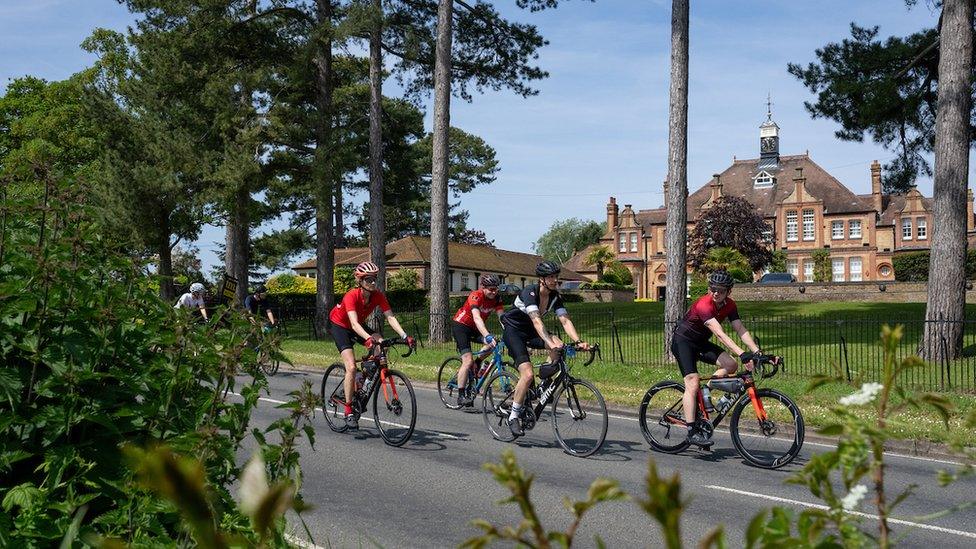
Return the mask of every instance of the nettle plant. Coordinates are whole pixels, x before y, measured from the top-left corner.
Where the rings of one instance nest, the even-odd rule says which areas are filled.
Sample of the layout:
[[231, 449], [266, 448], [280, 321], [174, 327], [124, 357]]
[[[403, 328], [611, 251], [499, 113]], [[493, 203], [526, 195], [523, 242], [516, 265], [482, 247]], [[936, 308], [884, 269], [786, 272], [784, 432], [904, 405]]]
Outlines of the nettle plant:
[[[151, 291], [146, 274], [103, 233], [83, 205], [83, 184], [60, 184], [40, 165], [33, 181], [6, 179], [0, 184], [0, 382], [0, 546], [49, 546], [59, 542], [143, 546], [222, 546], [227, 539], [244, 546], [285, 545], [281, 501], [301, 510], [297, 439], [312, 432], [307, 424], [316, 403], [309, 386], [302, 387], [285, 406], [291, 413], [263, 431], [250, 430], [248, 420], [268, 382], [258, 367], [254, 346], [276, 350], [278, 342], [231, 309], [219, 309], [210, 325], [199, 324], [161, 300]], [[287, 498], [264, 494], [278, 503], [258, 521], [235, 502], [229, 488], [243, 477], [237, 456], [249, 434], [256, 440], [268, 479], [275, 486], [287, 486]], [[208, 530], [187, 519], [182, 506], [203, 492], [210, 511], [205, 520], [219, 536], [199, 537]], [[185, 465], [183, 456], [193, 456], [197, 469]]]
[[[895, 351], [902, 336], [902, 328], [884, 326], [881, 337], [885, 360], [880, 380], [863, 382], [859, 390], [843, 398], [832, 410], [835, 420], [820, 431], [839, 438], [836, 450], [816, 455], [789, 482], [807, 486], [811, 493], [824, 502], [826, 509], [809, 509], [798, 513], [778, 506], [758, 513], [747, 526], [744, 543], [745, 547], [836, 548], [859, 547], [890, 547], [893, 543], [888, 523], [891, 512], [913, 492], [913, 486], [892, 497], [885, 489], [884, 443], [890, 438], [890, 428], [897, 425], [904, 411], [928, 405], [939, 411], [947, 429], [952, 407], [945, 398], [934, 394], [916, 394], [899, 385], [906, 371], [923, 365], [916, 356], [897, 361]], [[677, 472], [669, 479], [660, 477], [653, 459], [649, 461], [645, 492], [640, 498], [625, 494], [615, 480], [602, 478], [592, 482], [585, 500], [564, 502], [575, 518], [566, 531], [550, 531], [543, 526], [529, 495], [533, 478], [519, 467], [512, 452], [507, 450], [499, 463], [489, 463], [484, 466], [512, 495], [501, 503], [516, 503], [524, 519], [516, 526], [498, 526], [482, 520], [472, 522], [483, 533], [466, 541], [461, 547], [482, 548], [499, 541], [535, 548], [570, 547], [585, 513], [603, 501], [632, 499], [660, 526], [664, 545], [670, 549], [681, 548], [680, 520], [689, 500], [681, 496], [681, 481]], [[940, 472], [938, 482], [943, 485], [974, 475], [973, 465], [976, 455], [973, 449], [956, 448], [968, 463], [954, 472]], [[720, 524], [698, 543], [699, 547], [726, 547], [728, 542]], [[872, 493], [878, 519], [876, 525], [868, 524], [856, 511], [861, 508], [868, 493]], [[976, 506], [974, 500], [914, 520], [925, 521]], [[824, 375], [812, 381], [810, 390], [839, 378]], [[966, 428], [976, 428], [975, 410], [966, 420]], [[605, 546], [600, 538], [595, 538], [596, 546]]]

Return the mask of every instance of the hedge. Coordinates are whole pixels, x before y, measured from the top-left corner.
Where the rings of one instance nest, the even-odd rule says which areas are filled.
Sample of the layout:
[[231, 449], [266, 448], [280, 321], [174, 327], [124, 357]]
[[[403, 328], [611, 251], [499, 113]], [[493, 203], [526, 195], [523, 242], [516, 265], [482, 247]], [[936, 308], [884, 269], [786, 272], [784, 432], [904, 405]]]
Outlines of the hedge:
[[[930, 257], [930, 252], [926, 251], [905, 253], [894, 256], [892, 263], [895, 273], [895, 277], [897, 281], [909, 282], [927, 282], [928, 280]], [[967, 279], [976, 279], [976, 250], [968, 250], [967, 254], [965, 270]]]

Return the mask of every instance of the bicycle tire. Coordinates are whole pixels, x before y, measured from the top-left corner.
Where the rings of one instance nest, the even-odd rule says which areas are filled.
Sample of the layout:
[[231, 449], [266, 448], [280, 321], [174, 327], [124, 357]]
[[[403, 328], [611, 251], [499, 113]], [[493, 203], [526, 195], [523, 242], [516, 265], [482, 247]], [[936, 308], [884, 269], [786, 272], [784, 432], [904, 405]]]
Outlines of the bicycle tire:
[[515, 439], [510, 430], [507, 423], [510, 412], [518, 377], [506, 371], [492, 375], [485, 384], [482, 395], [482, 411], [485, 424], [492, 436], [497, 440], [510, 442]]
[[674, 381], [663, 381], [654, 385], [646, 392], [639, 409], [639, 423], [641, 431], [645, 439], [653, 449], [666, 453], [679, 453], [688, 448], [690, 444], [687, 440], [687, 427], [682, 423], [676, 423], [676, 419], [683, 420], [682, 398], [684, 393], [684, 385]]
[[[437, 383], [438, 394], [442, 402], [446, 408], [456, 410], [462, 408], [457, 403], [457, 373], [461, 365], [461, 359], [458, 357], [450, 357], [443, 362], [440, 367], [438, 372]], [[469, 372], [468, 380], [471, 387], [471, 372]]]
[[[373, 415], [376, 426], [385, 442], [389, 445], [397, 447], [401, 446], [409, 440], [415, 428], [417, 412], [416, 399], [412, 385], [409, 380], [402, 372], [395, 370], [386, 370], [386, 380], [373, 391]], [[387, 419], [381, 419], [380, 414], [385, 412], [389, 415]], [[381, 407], [381, 395], [383, 395]]]
[[338, 363], [334, 363], [326, 369], [321, 386], [321, 403], [323, 414], [327, 423], [332, 431], [341, 433], [347, 430], [345, 419], [345, 404], [344, 391], [345, 365]]
[[278, 370], [280, 365], [280, 361], [267, 356], [266, 360], [262, 361], [260, 366], [262, 370], [266, 375], [271, 376], [275, 375]]
[[[598, 451], [604, 443], [608, 428], [608, 414], [603, 396], [592, 382], [580, 379], [572, 379], [560, 388], [555, 396], [551, 406], [552, 424], [555, 437], [566, 453], [578, 457], [587, 457]], [[583, 421], [597, 413], [601, 416], [591, 423], [594, 431], [584, 432], [591, 427], [583, 427]], [[564, 403], [566, 412], [559, 410], [560, 403]], [[582, 394], [584, 388], [589, 394]]]
[[[803, 445], [805, 429], [803, 417], [795, 402], [786, 395], [774, 389], [765, 388], [756, 390], [757, 398], [762, 402], [768, 418], [765, 422], [753, 417], [755, 424], [747, 430], [744, 425], [751, 422], [741, 416], [746, 408], [753, 410], [752, 402], [748, 395], [741, 397], [736, 404], [732, 414], [729, 428], [733, 444], [738, 452], [748, 462], [763, 469], [776, 469], [791, 463], [799, 453]], [[783, 427], [792, 427], [793, 433], [786, 432]], [[782, 406], [776, 406], [772, 404], [777, 402]]]

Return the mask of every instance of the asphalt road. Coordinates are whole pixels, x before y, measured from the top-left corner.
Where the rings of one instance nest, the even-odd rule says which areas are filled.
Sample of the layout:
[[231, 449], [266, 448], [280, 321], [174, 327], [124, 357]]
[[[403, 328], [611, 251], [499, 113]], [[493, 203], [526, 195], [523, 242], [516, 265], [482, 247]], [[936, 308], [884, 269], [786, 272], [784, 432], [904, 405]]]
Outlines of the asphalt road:
[[[452, 547], [479, 533], [469, 522], [481, 518], [498, 525], [517, 525], [521, 518], [516, 505], [497, 503], [509, 495], [481, 466], [488, 461], [497, 461], [503, 449], [514, 449], [520, 466], [536, 477], [530, 495], [547, 529], [565, 529], [572, 517], [563, 504], [564, 498], [583, 499], [590, 483], [599, 476], [617, 479], [625, 491], [641, 498], [649, 459], [654, 458], [663, 477], [680, 471], [683, 495], [692, 498], [680, 524], [685, 545], [692, 547], [716, 525], [723, 524], [731, 547], [743, 546], [745, 528], [758, 511], [776, 505], [798, 511], [821, 503], [804, 487], [783, 483], [815, 453], [827, 447], [808, 441], [796, 461], [776, 472], [751, 467], [737, 455], [726, 432], [716, 433], [717, 441], [710, 453], [693, 450], [675, 456], [653, 452], [642, 437], [635, 417], [611, 413], [607, 438], [601, 451], [587, 459], [568, 456], [555, 441], [550, 423], [544, 419], [514, 445], [492, 439], [479, 413], [450, 410], [441, 405], [435, 388], [415, 385], [418, 402], [417, 428], [412, 437], [401, 449], [385, 445], [369, 415], [361, 419], [359, 432], [333, 433], [319, 413], [314, 422], [317, 440], [314, 451], [305, 443], [301, 449], [305, 500], [316, 507], [303, 515], [317, 547]], [[891, 524], [901, 547], [976, 547], [976, 510], [971, 509], [922, 523], [916, 518], [971, 500], [976, 494], [976, 482], [969, 480], [942, 488], [936, 483], [936, 471], [955, 468], [951, 462], [889, 454], [886, 489], [891, 496], [912, 484], [918, 485], [917, 492], [897, 508], [896, 517], [907, 522]], [[576, 546], [592, 547], [597, 534], [611, 547], [661, 547], [660, 528], [632, 500], [600, 504], [588, 513], [576, 538]], [[252, 426], [263, 427], [287, 412], [274, 408], [308, 376], [317, 391], [322, 376], [283, 370], [270, 380], [271, 390], [253, 415]], [[290, 522], [297, 537], [307, 538], [297, 519]], [[861, 504], [861, 512], [872, 515], [870, 495]], [[870, 532], [877, 532], [874, 516], [863, 518]]]

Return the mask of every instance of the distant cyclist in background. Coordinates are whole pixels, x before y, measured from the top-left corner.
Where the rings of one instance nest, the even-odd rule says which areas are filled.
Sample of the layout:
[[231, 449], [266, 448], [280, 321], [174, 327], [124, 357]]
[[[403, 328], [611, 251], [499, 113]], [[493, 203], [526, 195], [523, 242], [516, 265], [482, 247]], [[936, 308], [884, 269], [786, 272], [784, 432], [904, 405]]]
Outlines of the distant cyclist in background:
[[580, 341], [575, 327], [570, 319], [560, 294], [557, 289], [560, 266], [552, 261], [544, 261], [537, 266], [535, 271], [540, 280], [535, 284], [527, 285], [515, 300], [513, 306], [502, 315], [503, 340], [519, 370], [520, 376], [513, 397], [513, 403], [508, 424], [513, 435], [517, 437], [525, 434], [519, 416], [528, 391], [534, 378], [534, 374], [528, 348], [549, 349], [551, 363], [558, 359], [558, 353], [564, 343], [557, 337], [548, 333], [542, 318], [549, 312], [555, 313], [567, 335], [583, 350], [589, 349], [589, 345], [585, 342]]
[[501, 318], [503, 304], [498, 295], [499, 278], [490, 274], [485, 274], [480, 277], [480, 289], [471, 292], [460, 309], [454, 315], [452, 323], [452, 332], [462, 364], [457, 373], [458, 397], [457, 404], [463, 406], [473, 406], [475, 395], [469, 394], [466, 388], [468, 374], [473, 362], [471, 344], [472, 340], [495, 348], [496, 342], [495, 336], [489, 333], [484, 321], [494, 312]]
[[259, 314], [260, 310], [263, 309], [267, 317], [269, 322], [272, 326], [276, 324], [275, 316], [266, 301], [268, 291], [265, 285], [261, 284], [256, 288], [254, 292], [246, 297], [244, 301], [244, 307], [251, 316], [252, 319]]
[[205, 322], [210, 321], [205, 306], [205, 288], [202, 283], [196, 282], [190, 285], [189, 292], [183, 294], [178, 300], [174, 308], [178, 309], [183, 308], [192, 310], [197, 308]]
[[377, 289], [378, 266], [371, 262], [362, 262], [353, 270], [357, 285], [348, 291], [330, 313], [330, 330], [345, 367], [344, 390], [345, 400], [345, 422], [350, 429], [358, 429], [358, 418], [354, 413], [351, 405], [354, 392], [354, 383], [356, 368], [356, 361], [353, 347], [355, 342], [366, 345], [367, 341], [378, 343], [384, 340], [378, 333], [370, 334], [364, 325], [365, 321], [378, 306], [389, 324], [412, 348], [415, 340], [406, 334], [392, 312], [388, 301], [383, 292]]
[[[700, 384], [700, 375], [697, 368], [697, 361], [718, 365], [714, 377], [722, 377], [734, 374], [739, 366], [732, 356], [710, 340], [713, 334], [749, 368], [754, 354], [760, 352], [751, 335], [740, 320], [735, 302], [730, 296], [735, 281], [727, 271], [716, 271], [710, 275], [708, 293], [695, 301], [675, 330], [670, 349], [677, 362], [684, 379], [683, 411], [688, 430], [687, 440], [700, 447], [712, 446], [713, 442], [709, 436], [694, 429], [696, 402]], [[743, 351], [723, 329], [721, 323], [728, 318], [732, 327], [752, 353]], [[706, 389], [705, 394], [706, 410], [712, 406]]]

